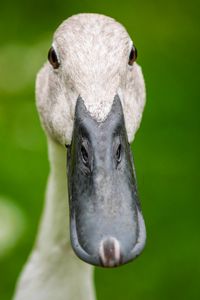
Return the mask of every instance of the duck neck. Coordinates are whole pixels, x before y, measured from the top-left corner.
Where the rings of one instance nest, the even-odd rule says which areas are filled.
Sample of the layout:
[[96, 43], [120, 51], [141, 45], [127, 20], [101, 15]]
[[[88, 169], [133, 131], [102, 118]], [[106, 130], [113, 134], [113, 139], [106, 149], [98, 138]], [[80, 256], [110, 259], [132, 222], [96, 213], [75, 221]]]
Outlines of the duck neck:
[[[37, 293], [42, 295], [42, 300], [50, 300], [54, 299], [63, 300], [76, 300], [80, 299], [85, 300], [95, 300], [95, 296], [93, 280], [93, 268], [76, 257], [71, 247], [69, 231], [69, 220], [68, 197], [66, 167], [66, 158], [67, 154], [65, 148], [48, 138], [48, 152], [50, 164], [50, 173], [47, 186], [45, 207], [39, 233], [33, 253], [32, 258], [34, 262], [34, 253], [36, 258], [36, 265], [33, 261], [34, 268], [38, 269], [38, 263], [43, 277], [42, 282], [46, 284], [48, 292], [43, 296], [44, 288]], [[38, 276], [37, 281], [41, 283], [40, 275]]]
[[37, 246], [43, 251], [49, 251], [52, 247], [57, 246], [55, 247], [62, 246], [60, 247], [66, 246], [70, 243], [69, 228], [69, 219], [68, 196], [67, 184], [66, 167], [67, 167], [66, 158], [67, 155], [66, 150], [63, 146], [55, 142], [50, 138], [48, 138], [48, 154], [50, 165], [50, 172], [47, 185], [45, 204], [45, 209], [44, 211], [39, 234], [37, 241]]

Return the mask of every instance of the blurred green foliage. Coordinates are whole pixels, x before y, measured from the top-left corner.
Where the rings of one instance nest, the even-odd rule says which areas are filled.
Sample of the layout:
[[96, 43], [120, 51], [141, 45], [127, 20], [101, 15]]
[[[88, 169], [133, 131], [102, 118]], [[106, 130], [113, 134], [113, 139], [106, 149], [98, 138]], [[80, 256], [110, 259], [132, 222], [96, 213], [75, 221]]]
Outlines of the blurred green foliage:
[[45, 60], [51, 43], [52, 33], [62, 20], [73, 14], [81, 12], [97, 12], [112, 16], [125, 25], [138, 49], [139, 55], [138, 62], [142, 65], [147, 87], [147, 103], [141, 127], [132, 146], [135, 158], [140, 195], [147, 228], [148, 238], [147, 246], [141, 257], [134, 262], [118, 269], [112, 270], [97, 269], [95, 275], [98, 300], [116, 299], [137, 300], [200, 299], [200, 238], [199, 159], [200, 148], [199, 137], [199, 119], [200, 103], [199, 99], [200, 33], [200, 2], [192, 0], [188, 2], [178, 0], [104, 1], [75, 0], [39, 1], [8, 1], [2, 0], [0, 14], [0, 142], [0, 202], [6, 197], [24, 217], [24, 229], [19, 240], [0, 257], [0, 300], [11, 299], [17, 277], [32, 247], [43, 205], [44, 192], [48, 171], [47, 153], [45, 136], [41, 129], [34, 102], [34, 87], [35, 75]]

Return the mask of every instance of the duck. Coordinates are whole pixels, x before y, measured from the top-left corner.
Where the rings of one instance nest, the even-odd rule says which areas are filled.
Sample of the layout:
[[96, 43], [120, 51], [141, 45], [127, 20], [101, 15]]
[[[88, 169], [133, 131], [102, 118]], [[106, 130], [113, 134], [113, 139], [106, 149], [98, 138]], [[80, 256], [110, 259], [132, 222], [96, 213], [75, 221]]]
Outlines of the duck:
[[42, 126], [47, 138], [50, 172], [47, 184], [44, 209], [35, 244], [26, 264], [22, 271], [16, 286], [14, 300], [95, 300], [96, 296], [93, 276], [95, 267], [112, 268], [120, 266], [134, 260], [142, 251], [145, 245], [146, 237], [145, 224], [138, 195], [135, 168], [130, 145], [134, 138], [141, 121], [146, 99], [145, 84], [141, 67], [136, 63], [137, 53], [135, 45], [123, 25], [110, 17], [98, 14], [88, 13], [83, 13], [70, 17], [61, 23], [53, 35], [53, 40], [48, 53], [48, 59], [37, 75], [36, 82], [36, 104]]

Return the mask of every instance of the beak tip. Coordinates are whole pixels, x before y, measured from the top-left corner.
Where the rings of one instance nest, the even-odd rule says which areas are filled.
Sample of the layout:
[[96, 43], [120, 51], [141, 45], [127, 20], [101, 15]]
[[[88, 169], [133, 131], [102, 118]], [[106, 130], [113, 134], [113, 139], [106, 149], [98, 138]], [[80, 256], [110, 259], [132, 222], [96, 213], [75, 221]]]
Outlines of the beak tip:
[[122, 257], [120, 244], [118, 240], [116, 238], [112, 237], [109, 237], [101, 241], [99, 249], [99, 254], [101, 265], [104, 267], [116, 267], [122, 264]]

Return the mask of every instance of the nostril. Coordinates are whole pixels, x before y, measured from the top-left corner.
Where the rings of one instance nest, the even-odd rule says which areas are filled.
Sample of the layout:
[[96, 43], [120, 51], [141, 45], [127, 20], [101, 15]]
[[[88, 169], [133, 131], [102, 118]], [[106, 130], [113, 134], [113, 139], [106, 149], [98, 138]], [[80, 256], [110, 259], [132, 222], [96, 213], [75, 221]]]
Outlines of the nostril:
[[119, 145], [116, 152], [116, 160], [118, 164], [121, 162], [121, 147], [122, 149], [121, 144], [119, 144]]
[[103, 240], [100, 245], [99, 252], [100, 259], [101, 263], [104, 267], [114, 267], [119, 265], [122, 261], [122, 257], [121, 252], [120, 245], [118, 240], [112, 237], [110, 237], [108, 238]]

